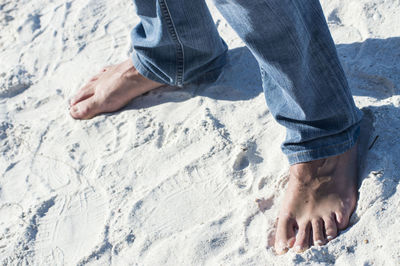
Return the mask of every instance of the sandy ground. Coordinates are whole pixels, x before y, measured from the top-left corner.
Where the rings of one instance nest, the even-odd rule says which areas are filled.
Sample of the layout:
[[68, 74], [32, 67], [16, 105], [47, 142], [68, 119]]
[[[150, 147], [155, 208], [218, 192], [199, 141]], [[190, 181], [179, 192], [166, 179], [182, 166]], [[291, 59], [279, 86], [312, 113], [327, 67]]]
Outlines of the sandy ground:
[[[90, 121], [75, 121], [68, 114], [68, 98], [103, 66], [123, 61], [130, 53], [129, 30], [139, 21], [129, 0], [52, 1], [36, 0], [0, 0], [0, 261], [2, 265], [316, 265], [400, 265], [400, 169], [399, 165], [400, 137], [400, 0], [323, 0], [322, 4], [357, 105], [364, 110], [362, 163], [358, 206], [351, 220], [351, 226], [326, 246], [313, 248], [302, 254], [289, 253], [278, 258], [270, 246], [275, 219], [287, 180], [288, 164], [279, 147], [285, 132], [272, 118], [266, 106], [255, 60], [215, 8], [210, 7], [221, 35], [230, 46], [230, 61], [217, 82], [209, 86], [159, 89], [136, 99], [121, 111], [111, 115], [102, 115]], [[263, 199], [261, 210], [257, 204], [256, 199]]]

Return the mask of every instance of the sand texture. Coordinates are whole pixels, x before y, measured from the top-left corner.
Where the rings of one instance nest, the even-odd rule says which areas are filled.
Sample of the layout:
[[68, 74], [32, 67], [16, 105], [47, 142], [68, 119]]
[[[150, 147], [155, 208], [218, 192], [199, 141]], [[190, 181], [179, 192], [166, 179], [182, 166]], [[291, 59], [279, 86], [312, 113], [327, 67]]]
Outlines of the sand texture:
[[39, 0], [0, 0], [0, 265], [307, 265], [400, 265], [400, 44], [400, 0], [325, 0], [321, 2], [357, 105], [364, 112], [358, 206], [351, 219], [351, 226], [326, 246], [312, 248], [300, 255], [293, 252], [277, 257], [271, 245], [276, 217], [286, 184], [289, 165], [279, 148], [286, 131], [274, 121], [266, 106], [256, 61], [227, 23], [211, 4], [210, 9], [221, 35], [230, 47], [229, 62], [216, 82], [206, 86], [189, 86], [182, 89], [164, 87], [137, 98], [122, 110], [110, 115], [102, 115], [88, 121], [76, 121], [68, 115], [68, 99], [104, 66], [124, 61], [131, 53], [129, 32], [139, 21], [130, 0], [49, 1]]

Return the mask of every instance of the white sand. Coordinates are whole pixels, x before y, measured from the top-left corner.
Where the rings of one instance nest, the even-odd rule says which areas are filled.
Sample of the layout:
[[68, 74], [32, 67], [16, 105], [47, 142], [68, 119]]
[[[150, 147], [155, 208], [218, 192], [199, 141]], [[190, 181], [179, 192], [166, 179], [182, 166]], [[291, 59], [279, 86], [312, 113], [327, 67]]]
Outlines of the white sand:
[[[68, 115], [67, 102], [76, 90], [103, 66], [124, 60], [130, 53], [129, 30], [139, 21], [129, 0], [54, 1], [32, 0], [0, 0], [0, 261], [2, 265], [249, 265], [335, 264], [340, 265], [399, 265], [400, 261], [400, 143], [400, 0], [323, 0], [322, 4], [358, 106], [364, 110], [366, 117], [363, 127], [365, 135], [363, 145], [370, 145], [375, 137], [379, 136], [372, 148], [364, 151], [357, 209], [351, 220], [352, 225], [336, 239], [324, 247], [313, 247], [301, 255], [291, 252], [278, 258], [269, 245], [281, 197], [287, 180], [288, 164], [279, 147], [285, 130], [273, 120], [266, 106], [255, 61], [232, 30], [215, 9], [211, 8], [221, 34], [231, 48], [231, 63], [214, 86], [182, 89], [164, 88], [135, 99], [122, 111], [112, 115], [103, 115], [89, 121], [75, 121]], [[257, 207], [256, 198], [265, 198], [262, 211]]]

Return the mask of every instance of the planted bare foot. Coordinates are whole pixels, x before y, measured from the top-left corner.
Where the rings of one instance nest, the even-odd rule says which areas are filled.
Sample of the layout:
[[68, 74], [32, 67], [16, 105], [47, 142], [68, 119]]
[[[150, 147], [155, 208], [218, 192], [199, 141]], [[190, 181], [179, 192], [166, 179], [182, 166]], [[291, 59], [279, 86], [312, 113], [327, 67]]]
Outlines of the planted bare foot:
[[150, 80], [141, 75], [134, 67], [130, 59], [129, 59], [121, 63], [104, 68], [101, 72], [96, 75], [83, 87], [82, 87], [70, 101], [70, 113], [73, 118], [78, 119], [89, 119], [99, 114], [116, 111], [125, 106], [132, 99], [146, 92], [164, 85], [160, 83]]
[[290, 174], [288, 186], [283, 201], [278, 218], [277, 230], [275, 237], [275, 249], [278, 254], [283, 254], [293, 247], [296, 252], [303, 252], [312, 245], [323, 245], [337, 236], [339, 230], [345, 229], [348, 225], [350, 217], [355, 208], [357, 199], [357, 144], [353, 148], [340, 155], [314, 161], [292, 165], [290, 168]]

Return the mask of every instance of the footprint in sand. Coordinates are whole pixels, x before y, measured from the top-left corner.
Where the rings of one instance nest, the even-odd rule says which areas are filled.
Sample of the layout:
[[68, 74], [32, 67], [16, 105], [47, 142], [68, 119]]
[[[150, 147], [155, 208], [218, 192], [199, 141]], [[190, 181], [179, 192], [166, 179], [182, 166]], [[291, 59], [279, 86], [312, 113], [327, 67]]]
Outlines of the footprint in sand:
[[247, 157], [247, 148], [243, 148], [241, 152], [237, 153], [239, 154], [237, 155], [233, 165], [233, 170], [238, 171], [240, 171], [244, 169], [249, 166], [249, 161]]
[[240, 171], [246, 168], [251, 164], [258, 164], [264, 161], [263, 160], [263, 159], [257, 149], [258, 149], [256, 142], [252, 140], [248, 140], [246, 144], [242, 144], [240, 150], [237, 155], [233, 165], [233, 170], [236, 171]]
[[0, 98], [8, 98], [12, 97], [21, 93], [27, 89], [32, 85], [32, 75], [27, 72], [23, 66], [17, 66], [13, 67], [8, 73], [0, 73]]
[[31, 220], [29, 228], [35, 228], [36, 231], [28, 241], [32, 241], [34, 246], [35, 258], [41, 258], [46, 261], [38, 261], [33, 264], [42, 265], [44, 263], [48, 265], [57, 265], [58, 259], [68, 259], [68, 263], [74, 264], [87, 255], [87, 251], [95, 248], [101, 241], [101, 233], [103, 232], [108, 208], [106, 199], [103, 195], [92, 188], [87, 188], [67, 195], [54, 197], [47, 205], [41, 206]]

